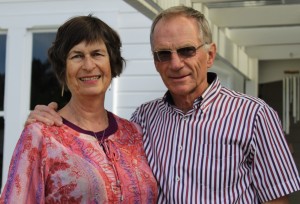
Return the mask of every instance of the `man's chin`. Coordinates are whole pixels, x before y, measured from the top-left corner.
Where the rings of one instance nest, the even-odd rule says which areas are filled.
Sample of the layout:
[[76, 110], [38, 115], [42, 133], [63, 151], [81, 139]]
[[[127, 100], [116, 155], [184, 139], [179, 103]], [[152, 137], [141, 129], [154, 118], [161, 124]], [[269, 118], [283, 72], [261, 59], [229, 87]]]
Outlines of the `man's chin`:
[[173, 96], [173, 94], [176, 95], [180, 95], [184, 96], [185, 95], [189, 95], [190, 91], [188, 89], [184, 88], [175, 88], [177, 89], [171, 88], [173, 89], [169, 89], [169, 90]]

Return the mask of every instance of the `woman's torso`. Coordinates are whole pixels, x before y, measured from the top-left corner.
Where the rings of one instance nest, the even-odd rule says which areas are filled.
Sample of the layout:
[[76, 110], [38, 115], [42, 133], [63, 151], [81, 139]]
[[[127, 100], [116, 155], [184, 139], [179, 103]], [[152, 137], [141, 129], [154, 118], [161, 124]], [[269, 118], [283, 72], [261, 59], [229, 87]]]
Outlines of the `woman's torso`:
[[[126, 120], [114, 116], [117, 127], [114, 131], [111, 125], [105, 131], [109, 134], [115, 132], [103, 141], [103, 145], [92, 135], [84, 131], [67, 121], [62, 127], [50, 127], [44, 126], [44, 143], [43, 158], [45, 181], [45, 199], [46, 203], [66, 202], [79, 203], [122, 203], [155, 203], [157, 196], [157, 184], [148, 165], [143, 148], [142, 137], [134, 125]], [[102, 134], [106, 132], [98, 132], [97, 135]]]

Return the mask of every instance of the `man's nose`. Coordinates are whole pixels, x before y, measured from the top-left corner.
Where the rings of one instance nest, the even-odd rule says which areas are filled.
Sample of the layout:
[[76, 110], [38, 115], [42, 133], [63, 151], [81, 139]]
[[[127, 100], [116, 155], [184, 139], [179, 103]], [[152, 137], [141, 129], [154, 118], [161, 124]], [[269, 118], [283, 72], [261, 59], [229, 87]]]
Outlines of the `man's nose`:
[[179, 69], [184, 65], [183, 58], [179, 56], [180, 55], [176, 52], [172, 52], [170, 62], [172, 70], [173, 69]]

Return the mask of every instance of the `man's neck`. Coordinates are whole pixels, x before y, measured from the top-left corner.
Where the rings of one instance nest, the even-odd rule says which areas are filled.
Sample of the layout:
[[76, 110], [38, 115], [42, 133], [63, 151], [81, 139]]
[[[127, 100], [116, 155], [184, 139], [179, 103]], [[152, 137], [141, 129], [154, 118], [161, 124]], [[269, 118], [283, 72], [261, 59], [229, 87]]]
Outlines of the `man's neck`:
[[170, 92], [170, 95], [173, 101], [173, 104], [179, 109], [185, 113], [193, 109], [193, 106], [196, 99], [202, 96], [205, 91], [209, 86], [208, 82], [200, 87], [197, 87], [200, 89], [196, 90], [195, 90], [190, 93], [184, 95], [180, 95], [176, 94]]

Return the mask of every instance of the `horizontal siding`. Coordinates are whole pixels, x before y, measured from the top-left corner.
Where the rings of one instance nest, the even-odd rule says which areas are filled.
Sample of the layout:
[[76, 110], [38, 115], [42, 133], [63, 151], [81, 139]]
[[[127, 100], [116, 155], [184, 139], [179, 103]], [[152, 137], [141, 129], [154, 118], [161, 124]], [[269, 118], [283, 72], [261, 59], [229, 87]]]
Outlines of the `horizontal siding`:
[[135, 44], [142, 43], [149, 44], [150, 40], [150, 28], [151, 27], [147, 28], [141, 27], [143, 28], [125, 28], [119, 29], [119, 32], [122, 37], [122, 40], [123, 44]]
[[135, 108], [121, 108], [119, 110], [118, 108], [118, 112], [117, 115], [121, 117], [129, 120], [132, 114], [135, 110]]
[[163, 96], [164, 92], [154, 92], [156, 93], [146, 92], [139, 93], [137, 94], [141, 97], [136, 97], [137, 93], [126, 93], [122, 92], [124, 93], [120, 93], [117, 95], [118, 99], [120, 102], [119, 108], [122, 109], [134, 108], [148, 101], [150, 101], [156, 98], [159, 98]]
[[159, 97], [162, 97], [166, 89], [158, 73], [155, 68], [153, 61], [150, 44], [150, 34], [151, 20], [136, 11], [131, 11], [128, 8], [121, 12], [119, 18], [119, 31], [123, 44], [122, 50], [123, 56], [126, 60], [126, 67], [120, 78], [118, 78], [118, 84], [116, 96], [117, 103], [116, 106], [116, 113], [120, 116], [129, 119], [134, 110], [141, 104]]
[[0, 16], [9, 16], [35, 14], [43, 15], [49, 13], [65, 13], [63, 12], [71, 13], [84, 12], [82, 13], [90, 12], [92, 13], [100, 11], [103, 13], [114, 11], [118, 11], [120, 3], [125, 4], [119, 0], [112, 0], [108, 1], [102, 0], [89, 0], [85, 2], [84, 1], [72, 2], [69, 0], [64, 0], [56, 1], [46, 0], [42, 1], [38, 0], [36, 2], [26, 1], [21, 1], [14, 3], [11, 2], [1, 3], [1, 9]]
[[129, 4], [122, 0], [121, 1], [119, 0], [110, 0], [108, 1], [106, 0], [107, 2], [112, 1], [117, 1], [119, 2], [118, 6], [120, 13], [119, 11], [121, 17], [123, 13], [133, 12], [137, 12], [138, 11]]
[[144, 14], [138, 13], [137, 11], [135, 12], [130, 12], [120, 13], [119, 18], [119, 28], [142, 28], [140, 27], [146, 28], [150, 28], [151, 26], [151, 20], [143, 15]]
[[125, 76], [157, 76], [158, 74], [158, 72], [157, 72], [153, 62], [152, 59], [150, 60], [129, 60], [126, 62], [126, 66], [123, 73], [122, 72], [122, 77]]
[[145, 44], [124, 44], [123, 47], [123, 57], [128, 60], [138, 60], [142, 59], [147, 60], [152, 59], [152, 55], [151, 51], [150, 44], [143, 43]]
[[161, 92], [165, 90], [165, 87], [160, 77], [161, 76], [134, 76], [126, 77], [128, 76], [123, 76], [118, 79], [119, 88], [118, 86], [118, 92]]

